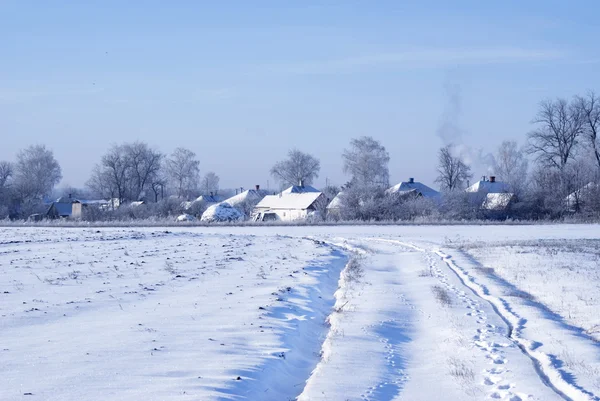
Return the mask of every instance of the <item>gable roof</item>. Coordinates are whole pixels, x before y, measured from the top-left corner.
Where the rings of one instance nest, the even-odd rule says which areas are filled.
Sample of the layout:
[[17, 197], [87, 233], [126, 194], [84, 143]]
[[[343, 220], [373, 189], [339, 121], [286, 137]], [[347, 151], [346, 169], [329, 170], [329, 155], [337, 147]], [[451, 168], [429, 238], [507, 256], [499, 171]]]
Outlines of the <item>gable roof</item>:
[[385, 192], [388, 194], [392, 194], [407, 193], [403, 195], [408, 195], [408, 191], [416, 191], [417, 194], [427, 198], [432, 198], [439, 197], [440, 193], [424, 184], [417, 182], [402, 182], [390, 188]]
[[253, 202], [257, 203], [261, 200], [268, 195], [268, 191], [262, 190], [250, 189], [233, 196], [223, 201], [234, 207], [243, 203], [248, 202]]
[[305, 193], [282, 193], [278, 195], [266, 195], [256, 206], [256, 208], [271, 209], [289, 209], [302, 210], [307, 209], [313, 205], [319, 198], [324, 197], [321, 192], [309, 192]]
[[53, 215], [65, 217], [66, 216], [71, 216], [72, 214], [72, 203], [70, 202], [53, 202], [47, 212], [48, 215]]
[[496, 181], [480, 180], [472, 185], [466, 189], [466, 192], [475, 193], [505, 193], [510, 192], [510, 188], [509, 188], [508, 184], [502, 182]]
[[516, 198], [515, 194], [511, 193], [488, 193], [485, 198], [482, 205], [482, 209], [493, 211], [501, 211], [507, 209], [508, 207]]
[[294, 185], [282, 191], [282, 193], [311, 193], [320, 192], [320, 191], [313, 187], [308, 185], [309, 186], [298, 186]]
[[327, 206], [327, 209], [332, 209], [341, 208], [342, 206], [342, 199], [344, 196], [345, 195], [343, 191], [341, 191], [335, 196]]

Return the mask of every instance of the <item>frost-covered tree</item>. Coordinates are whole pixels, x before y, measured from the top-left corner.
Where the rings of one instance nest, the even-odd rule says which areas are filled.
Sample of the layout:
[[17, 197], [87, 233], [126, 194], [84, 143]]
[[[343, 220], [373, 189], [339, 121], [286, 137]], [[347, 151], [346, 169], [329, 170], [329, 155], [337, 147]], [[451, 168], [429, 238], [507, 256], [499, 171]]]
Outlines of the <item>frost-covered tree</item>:
[[117, 200], [117, 206], [121, 204], [126, 200], [131, 200], [131, 196], [129, 192], [129, 181], [131, 177], [131, 171], [130, 158], [128, 157], [126, 145], [113, 145], [102, 158], [100, 163], [94, 167], [91, 177], [87, 184], [90, 188], [105, 197]]
[[300, 151], [296, 149], [292, 149], [288, 153], [287, 159], [277, 162], [271, 169], [271, 175], [283, 186], [304, 184], [302, 185], [311, 185], [316, 178], [318, 178], [320, 170], [320, 161], [312, 155]]
[[454, 146], [450, 144], [443, 147], [439, 150], [438, 157], [438, 176], [435, 181], [440, 184], [440, 186], [443, 191], [450, 192], [457, 190], [464, 189], [468, 180], [472, 177], [470, 166], [466, 164], [460, 156], [456, 154]]
[[204, 176], [201, 182], [201, 190], [204, 194], [208, 194], [215, 193], [219, 190], [219, 183], [220, 179], [215, 172], [209, 171]]
[[383, 145], [378, 141], [371, 137], [363, 136], [363, 137], [352, 139], [349, 148], [344, 150], [342, 155], [343, 163], [343, 171], [351, 176], [351, 185], [361, 187], [370, 187], [387, 188], [389, 185], [389, 169], [388, 165], [390, 159], [389, 154]]
[[596, 94], [592, 90], [584, 97], [576, 97], [576, 104], [580, 112], [583, 119], [583, 128], [584, 142], [588, 144], [594, 157], [596, 164], [599, 170], [600, 168], [600, 100]]
[[128, 168], [127, 187], [127, 192], [132, 200], [138, 200], [142, 198], [146, 192], [150, 190], [154, 181], [159, 179], [163, 154], [153, 149], [147, 144], [143, 142], [137, 141], [132, 143], [127, 143], [123, 145], [123, 150]]
[[523, 150], [519, 149], [516, 141], [504, 141], [500, 145], [494, 158], [495, 164], [495, 173], [498, 179], [508, 184], [513, 192], [519, 195], [524, 191], [527, 179], [528, 161]]
[[200, 173], [199, 162], [196, 158], [196, 154], [192, 151], [184, 148], [177, 148], [169, 157], [166, 162], [166, 171], [172, 186], [175, 190], [178, 197], [185, 198], [190, 197], [193, 192], [197, 190]]
[[54, 157], [53, 152], [42, 145], [34, 145], [20, 151], [17, 155], [17, 160], [14, 169], [14, 188], [19, 199], [22, 202], [28, 203], [41, 201], [44, 196], [50, 195], [54, 187], [62, 178], [61, 167]]

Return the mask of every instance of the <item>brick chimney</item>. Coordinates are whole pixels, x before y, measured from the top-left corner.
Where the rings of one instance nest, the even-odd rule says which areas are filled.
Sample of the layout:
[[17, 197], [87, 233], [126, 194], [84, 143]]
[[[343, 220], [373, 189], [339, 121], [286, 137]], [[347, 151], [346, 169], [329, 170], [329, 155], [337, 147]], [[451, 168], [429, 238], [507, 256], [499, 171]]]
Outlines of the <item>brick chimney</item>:
[[410, 177], [412, 178], [409, 178], [409, 182], [410, 184], [414, 184], [414, 178]]
[[496, 182], [496, 178], [497, 177], [493, 176], [488, 177], [490, 178], [490, 181], [491, 183], [495, 183]]
[[260, 190], [260, 185], [257, 184], [255, 187], [257, 192], [258, 191]]
[[299, 181], [299, 185], [300, 187], [304, 187], [304, 180], [300, 179]]

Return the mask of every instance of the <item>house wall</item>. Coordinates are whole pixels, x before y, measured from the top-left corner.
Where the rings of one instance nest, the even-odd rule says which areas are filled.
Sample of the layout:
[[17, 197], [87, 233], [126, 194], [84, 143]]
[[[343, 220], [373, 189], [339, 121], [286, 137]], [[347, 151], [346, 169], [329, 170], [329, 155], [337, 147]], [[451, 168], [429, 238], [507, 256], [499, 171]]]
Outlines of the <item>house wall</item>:
[[70, 217], [73, 219], [81, 219], [82, 215], [82, 204], [77, 202], [72, 204], [72, 212]]
[[306, 210], [290, 209], [279, 209], [275, 210], [270, 210], [278, 216], [281, 221], [291, 221], [305, 219], [308, 214]]

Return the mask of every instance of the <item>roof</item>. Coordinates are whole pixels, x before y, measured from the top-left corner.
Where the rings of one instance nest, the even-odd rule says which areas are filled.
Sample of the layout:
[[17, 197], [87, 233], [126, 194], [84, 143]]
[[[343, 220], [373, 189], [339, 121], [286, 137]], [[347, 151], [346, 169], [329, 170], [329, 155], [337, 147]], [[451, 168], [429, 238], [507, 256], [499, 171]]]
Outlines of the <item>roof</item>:
[[321, 192], [309, 192], [305, 193], [282, 193], [278, 195], [266, 195], [256, 206], [256, 208], [271, 209], [289, 209], [302, 210], [307, 209], [315, 203], [319, 198], [323, 196]]
[[268, 195], [268, 191], [260, 190], [250, 189], [233, 196], [225, 200], [224, 202], [234, 207], [240, 204], [247, 202], [253, 202], [257, 203], [261, 200]]
[[506, 193], [510, 191], [509, 185], [502, 182], [496, 181], [480, 180], [465, 190], [468, 192], [473, 193]]
[[57, 201], [52, 203], [66, 203], [70, 204], [75, 202], [79, 202], [80, 201], [74, 198], [66, 197], [60, 197], [60, 198], [56, 200]]
[[48, 215], [53, 209], [56, 211], [56, 215], [61, 216], [71, 216], [72, 214], [72, 203], [70, 202], [53, 202], [48, 211]]
[[327, 209], [332, 209], [341, 208], [342, 206], [342, 199], [344, 196], [344, 192], [342, 191], [337, 194], [327, 206]]
[[505, 210], [515, 198], [515, 194], [511, 193], [488, 193], [482, 205], [482, 208], [487, 210], [498, 211]]
[[388, 194], [394, 194], [406, 192], [413, 190], [424, 197], [429, 198], [433, 198], [441, 196], [439, 192], [431, 188], [426, 185], [419, 182], [402, 182], [390, 188], [385, 192]]
[[320, 191], [315, 188], [311, 186], [292, 186], [282, 191], [282, 193], [320, 193]]
[[202, 203], [210, 205], [211, 204], [215, 204], [223, 201], [223, 197], [219, 195], [202, 195], [192, 201], [190, 201], [182, 202], [181, 207], [185, 209], [185, 210], [190, 209], [193, 205], [198, 203]]

